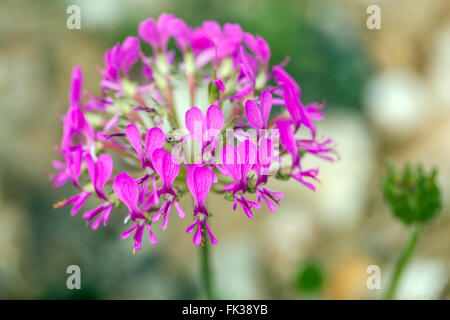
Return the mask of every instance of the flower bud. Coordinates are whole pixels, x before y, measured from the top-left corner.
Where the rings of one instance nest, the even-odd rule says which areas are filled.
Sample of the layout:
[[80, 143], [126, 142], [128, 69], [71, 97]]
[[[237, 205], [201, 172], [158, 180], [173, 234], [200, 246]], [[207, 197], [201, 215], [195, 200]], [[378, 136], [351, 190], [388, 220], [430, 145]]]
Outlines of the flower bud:
[[408, 165], [404, 168], [402, 172], [396, 170], [392, 165], [388, 165], [388, 174], [383, 185], [383, 191], [385, 200], [391, 208], [394, 216], [407, 224], [423, 224], [432, 219], [438, 212], [441, 206], [440, 192], [435, 180], [438, 171], [434, 168], [429, 174], [425, 173], [423, 169], [420, 165], [413, 169]]

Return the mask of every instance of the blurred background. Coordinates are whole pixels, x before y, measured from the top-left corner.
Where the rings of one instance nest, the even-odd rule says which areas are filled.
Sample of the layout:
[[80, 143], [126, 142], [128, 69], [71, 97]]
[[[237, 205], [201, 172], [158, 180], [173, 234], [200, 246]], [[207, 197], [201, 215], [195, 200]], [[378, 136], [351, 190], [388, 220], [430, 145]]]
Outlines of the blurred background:
[[[261, 210], [251, 221], [241, 212], [232, 212], [230, 203], [218, 197], [208, 200], [213, 203], [215, 235], [221, 243], [212, 252], [216, 290], [223, 299], [381, 299], [395, 263], [411, 231], [393, 217], [382, 200], [381, 187], [387, 159], [399, 165], [421, 163], [428, 169], [438, 167], [443, 203], [441, 215], [426, 226], [420, 245], [400, 285], [398, 298], [450, 299], [450, 221], [448, 206], [450, 195], [450, 6], [449, 0], [339, 1], [183, 0], [121, 1], [117, 0], [25, 1], [1, 0], [0, 5], [0, 299], [193, 299], [202, 298], [199, 270], [199, 251], [184, 232], [186, 221], [173, 217], [166, 232], [158, 231], [159, 244], [154, 247], [145, 242], [142, 250], [133, 256], [131, 239], [121, 241], [119, 234], [124, 230], [121, 218], [113, 215], [109, 227], [93, 231], [87, 228], [81, 216], [71, 217], [68, 208], [54, 210], [51, 205], [73, 193], [70, 185], [54, 190], [46, 175], [52, 171], [51, 160], [58, 156], [53, 147], [60, 142], [61, 124], [57, 117], [67, 110], [71, 68], [75, 65], [83, 66], [86, 90], [98, 94], [100, 76], [96, 68], [103, 63], [103, 52], [128, 35], [136, 35], [139, 22], [148, 17], [157, 17], [164, 12], [174, 13], [194, 27], [209, 19], [240, 24], [245, 30], [263, 36], [272, 48], [271, 65], [279, 63], [288, 55], [291, 59], [287, 69], [301, 85], [304, 101], [327, 99], [327, 119], [321, 125], [320, 132], [335, 139], [341, 159], [333, 164], [307, 157], [307, 167], [320, 167], [322, 182], [315, 194], [294, 181], [283, 183], [276, 181], [271, 185], [287, 195], [276, 214]], [[71, 3], [81, 7], [81, 30], [66, 29], [66, 9]], [[367, 7], [372, 4], [381, 7], [381, 31], [366, 28]], [[70, 264], [81, 267], [81, 290], [68, 290], [66, 269]], [[381, 270], [381, 290], [369, 290], [366, 285], [369, 265], [378, 265]]]

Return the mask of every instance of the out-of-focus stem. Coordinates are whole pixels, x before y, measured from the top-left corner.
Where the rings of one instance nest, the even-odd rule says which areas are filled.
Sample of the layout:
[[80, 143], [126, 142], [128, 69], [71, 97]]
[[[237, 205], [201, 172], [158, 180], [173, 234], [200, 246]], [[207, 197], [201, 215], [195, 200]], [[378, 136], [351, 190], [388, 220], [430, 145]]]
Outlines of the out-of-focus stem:
[[196, 87], [195, 76], [192, 74], [188, 74], [187, 77], [188, 86], [189, 90], [191, 107], [194, 106], [195, 106], [195, 93]]
[[396, 268], [385, 298], [387, 300], [391, 300], [395, 299], [397, 289], [401, 279], [402, 274], [403, 274], [406, 267], [410, 261], [414, 251], [417, 246], [421, 230], [422, 228], [418, 227], [414, 229], [407, 245], [404, 249], [396, 266]]
[[167, 82], [169, 83], [166, 89], [167, 102], [168, 102], [170, 112], [172, 117], [173, 117], [173, 121], [177, 129], [178, 127], [179, 129], [178, 117], [176, 111], [175, 103], [172, 91], [170, 87], [170, 85], [169, 81]]
[[213, 289], [212, 277], [210, 264], [209, 249], [208, 242], [204, 240], [204, 243], [200, 246], [201, 250], [201, 275], [203, 283], [204, 291], [206, 299], [211, 300], [211, 299], [215, 299], [215, 297]]

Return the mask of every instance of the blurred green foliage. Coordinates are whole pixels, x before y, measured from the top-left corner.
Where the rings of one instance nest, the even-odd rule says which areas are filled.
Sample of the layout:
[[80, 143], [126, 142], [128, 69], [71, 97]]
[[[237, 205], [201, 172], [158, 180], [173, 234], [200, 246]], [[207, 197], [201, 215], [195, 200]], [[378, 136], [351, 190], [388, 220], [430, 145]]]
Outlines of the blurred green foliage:
[[302, 264], [297, 275], [296, 282], [296, 287], [300, 292], [305, 293], [316, 293], [320, 291], [323, 285], [324, 279], [324, 274], [320, 265], [316, 262], [312, 261], [309, 261], [303, 264]]
[[440, 191], [436, 183], [437, 169], [433, 168], [430, 173], [427, 174], [420, 165], [414, 168], [407, 164], [402, 171], [396, 169], [392, 164], [388, 164], [388, 173], [383, 185], [384, 198], [392, 210], [394, 216], [407, 224], [415, 223], [422, 224], [433, 218], [438, 212], [441, 207]]

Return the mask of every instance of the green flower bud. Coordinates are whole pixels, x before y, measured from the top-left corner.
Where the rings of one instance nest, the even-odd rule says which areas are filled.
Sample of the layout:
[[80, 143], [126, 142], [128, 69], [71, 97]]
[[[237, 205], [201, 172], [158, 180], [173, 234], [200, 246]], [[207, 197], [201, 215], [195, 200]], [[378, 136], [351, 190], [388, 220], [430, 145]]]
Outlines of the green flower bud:
[[234, 201], [234, 197], [235, 198], [233, 194], [231, 192], [227, 191], [224, 196], [224, 199], [228, 201]]
[[195, 70], [195, 59], [194, 55], [190, 46], [188, 46], [185, 53], [185, 71], [187, 75], [194, 74]]
[[279, 180], [284, 181], [288, 181], [290, 179], [290, 175], [289, 173], [277, 172], [275, 176], [276, 179]]
[[392, 165], [388, 165], [388, 174], [383, 185], [383, 191], [385, 200], [391, 208], [394, 216], [407, 224], [423, 224], [433, 218], [438, 212], [441, 207], [440, 191], [436, 183], [437, 170], [433, 169], [430, 174], [426, 174], [420, 165], [416, 168], [412, 168], [408, 165], [404, 168], [402, 172], [396, 170]]
[[208, 96], [210, 105], [214, 104], [214, 103], [219, 97], [219, 89], [217, 85], [211, 82], [208, 86]]

